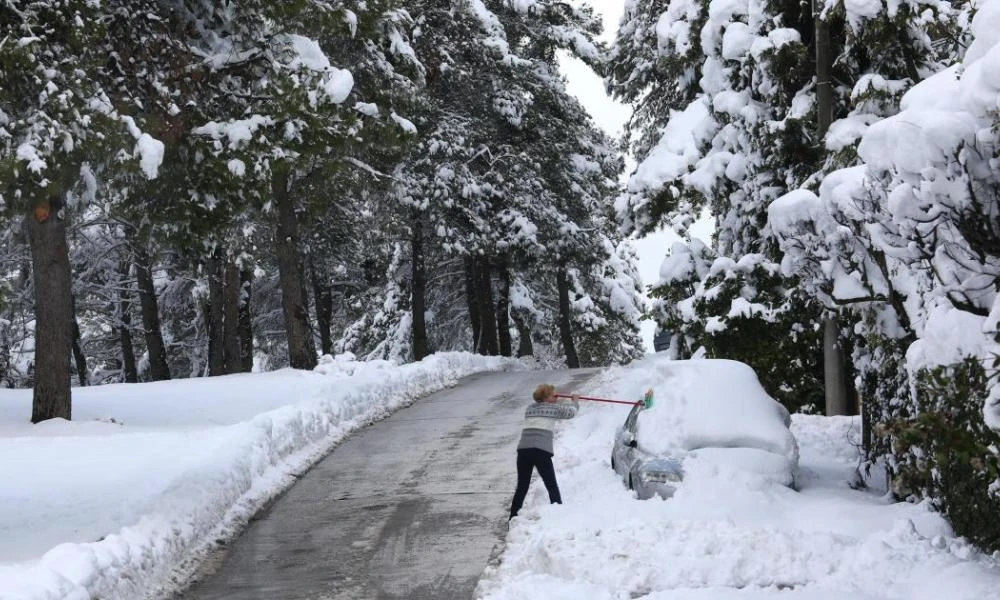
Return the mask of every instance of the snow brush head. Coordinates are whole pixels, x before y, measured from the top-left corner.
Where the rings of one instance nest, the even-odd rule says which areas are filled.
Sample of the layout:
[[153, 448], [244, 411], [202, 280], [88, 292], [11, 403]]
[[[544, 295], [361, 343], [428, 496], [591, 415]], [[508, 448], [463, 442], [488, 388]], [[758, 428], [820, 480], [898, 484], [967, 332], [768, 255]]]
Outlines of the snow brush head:
[[647, 409], [651, 408], [653, 405], [653, 400], [654, 396], [652, 388], [649, 388], [645, 393], [641, 402], [642, 402], [644, 408]]

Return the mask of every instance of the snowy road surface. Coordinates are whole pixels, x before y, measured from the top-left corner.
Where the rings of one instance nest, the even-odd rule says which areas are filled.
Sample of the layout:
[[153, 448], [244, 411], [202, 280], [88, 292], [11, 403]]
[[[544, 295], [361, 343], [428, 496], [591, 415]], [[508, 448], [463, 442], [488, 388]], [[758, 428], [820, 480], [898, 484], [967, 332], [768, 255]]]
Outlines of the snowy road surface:
[[397, 598], [446, 600], [471, 598], [479, 577], [506, 530], [506, 514], [514, 482], [514, 449], [520, 430], [521, 413], [535, 385], [546, 380], [563, 390], [577, 389], [595, 373], [591, 370], [568, 372], [521, 372], [477, 375], [464, 380], [459, 386], [430, 396], [353, 435], [254, 520], [242, 536], [206, 564], [204, 578], [181, 596], [184, 600], [225, 598], [260, 599], [372, 600]]

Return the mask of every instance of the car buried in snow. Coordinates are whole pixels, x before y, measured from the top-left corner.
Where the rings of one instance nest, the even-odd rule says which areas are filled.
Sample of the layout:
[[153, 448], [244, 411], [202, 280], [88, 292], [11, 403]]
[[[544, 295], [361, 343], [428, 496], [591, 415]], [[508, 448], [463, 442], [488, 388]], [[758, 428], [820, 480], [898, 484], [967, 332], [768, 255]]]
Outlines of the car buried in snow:
[[616, 433], [611, 458], [612, 468], [622, 477], [623, 483], [641, 499], [672, 496], [692, 469], [703, 475], [720, 476], [729, 480], [744, 479], [776, 483], [794, 488], [798, 466], [798, 446], [789, 428], [790, 418], [788, 411], [765, 392], [752, 368], [737, 361], [717, 359], [671, 360], [667, 357], [652, 355], [632, 364], [633, 376], [630, 380], [637, 390], [652, 386], [656, 399], [650, 407], [634, 406]]

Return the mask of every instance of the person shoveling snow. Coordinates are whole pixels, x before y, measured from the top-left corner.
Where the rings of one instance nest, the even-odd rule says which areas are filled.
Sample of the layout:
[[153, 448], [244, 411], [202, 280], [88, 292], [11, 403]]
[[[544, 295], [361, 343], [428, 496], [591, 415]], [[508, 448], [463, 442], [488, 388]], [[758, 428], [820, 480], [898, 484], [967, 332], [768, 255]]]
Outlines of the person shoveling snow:
[[576, 415], [578, 408], [578, 397], [574, 395], [568, 401], [557, 397], [554, 386], [542, 383], [533, 393], [534, 403], [526, 409], [521, 438], [517, 450], [517, 485], [510, 509], [510, 518], [517, 516], [528, 491], [533, 470], [537, 470], [548, 492], [550, 503], [561, 503], [561, 497], [552, 463], [553, 451], [553, 429], [556, 419], [570, 419]]

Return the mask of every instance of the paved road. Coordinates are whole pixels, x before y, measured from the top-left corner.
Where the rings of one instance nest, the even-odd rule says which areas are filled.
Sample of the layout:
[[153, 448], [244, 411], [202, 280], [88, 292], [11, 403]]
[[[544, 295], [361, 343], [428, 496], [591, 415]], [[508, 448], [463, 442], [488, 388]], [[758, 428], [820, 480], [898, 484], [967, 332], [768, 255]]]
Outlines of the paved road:
[[514, 460], [521, 416], [535, 385], [548, 381], [563, 390], [574, 390], [592, 376], [595, 371], [573, 371], [484, 374], [466, 378], [457, 387], [434, 394], [349, 437], [287, 492], [253, 520], [243, 535], [205, 564], [200, 581], [178, 598], [182, 600], [236, 599], [243, 600], [427, 600], [470, 599], [482, 571], [501, 543], [506, 530], [506, 515], [515, 482]]

